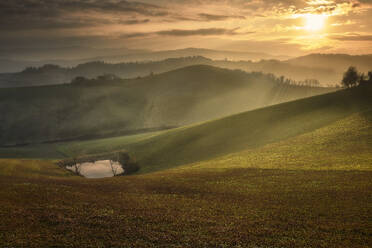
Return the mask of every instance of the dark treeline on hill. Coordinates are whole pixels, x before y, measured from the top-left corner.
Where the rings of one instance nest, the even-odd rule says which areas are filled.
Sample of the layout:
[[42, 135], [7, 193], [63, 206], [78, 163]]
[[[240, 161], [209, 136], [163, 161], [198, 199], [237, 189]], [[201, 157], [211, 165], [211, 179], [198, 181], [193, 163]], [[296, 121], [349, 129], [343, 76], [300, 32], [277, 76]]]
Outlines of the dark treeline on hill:
[[[315, 55], [317, 54], [286, 61], [272, 60], [262, 60], [258, 62], [246, 61], [212, 60], [201, 56], [177, 58], [173, 58], [160, 61], [140, 62], [134, 62], [111, 64], [97, 61], [81, 64], [75, 67], [66, 68], [55, 65], [45, 65], [41, 67], [30, 67], [19, 73], [12, 73], [0, 74], [0, 87], [17, 87], [62, 84], [67, 83], [77, 77], [95, 78], [104, 74], [113, 74], [121, 78], [133, 78], [146, 76], [152, 73], [161, 73], [177, 69], [188, 66], [201, 64], [208, 65], [230, 69], [239, 69], [247, 71], [261, 71], [265, 73], [272, 73], [278, 76], [283, 76], [298, 81], [302, 81], [314, 79], [318, 80], [322, 85], [335, 84], [339, 83], [342, 78], [342, 74], [349, 66], [353, 65], [359, 68], [363, 71], [372, 68], [372, 56], [349, 56], [337, 63], [333, 62], [332, 55]], [[361, 61], [366, 63], [361, 66]]]
[[336, 89], [329, 88], [302, 86], [290, 84], [283, 79], [261, 73], [248, 73], [237, 70], [230, 70], [207, 66], [199, 65], [184, 68], [168, 72], [135, 79], [119, 79], [115, 77], [108, 77], [106, 83], [98, 82], [79, 83], [29, 88], [9, 88], [0, 90], [0, 145], [4, 146], [11, 145], [95, 137], [102, 137], [175, 127], [196, 123], [278, 103], [329, 92]]
[[[315, 79], [307, 79], [303, 81], [297, 81], [283, 77], [285, 76], [277, 77], [271, 73], [266, 74], [261, 72], [251, 72], [250, 74], [257, 78], [264, 78], [264, 77], [268, 78], [279, 85], [289, 85], [300, 86], [317, 87], [321, 87], [320, 82]], [[84, 86], [99, 85], [107, 83], [120, 83], [123, 79], [113, 74], [105, 74], [94, 78], [88, 78], [80, 76], [73, 79], [71, 82], [72, 85], [80, 85]], [[234, 70], [237, 72], [244, 73], [244, 71], [238, 70]], [[153, 77], [154, 75], [152, 72], [148, 77]], [[137, 77], [138, 80], [142, 77]]]
[[356, 68], [352, 66], [348, 68], [348, 69], [344, 74], [341, 84], [345, 87], [349, 88], [363, 85], [368, 84], [372, 84], [372, 70], [367, 72], [367, 74], [358, 72], [357, 68]]

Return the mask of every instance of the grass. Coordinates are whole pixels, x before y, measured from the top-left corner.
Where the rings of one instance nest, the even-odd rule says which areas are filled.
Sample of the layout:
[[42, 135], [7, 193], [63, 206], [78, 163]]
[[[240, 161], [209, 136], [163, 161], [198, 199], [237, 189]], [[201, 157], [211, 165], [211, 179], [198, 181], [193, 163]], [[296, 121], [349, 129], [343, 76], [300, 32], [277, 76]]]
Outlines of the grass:
[[313, 170], [372, 170], [372, 111], [358, 113], [327, 126], [308, 133], [267, 145], [254, 149], [248, 149], [242, 152], [234, 153], [211, 160], [199, 162], [192, 165], [185, 166], [185, 168], [246, 168], [291, 169], [296, 170], [300, 169]]
[[50, 160], [41, 160], [19, 159], [0, 159], [0, 175], [8, 177], [26, 177], [26, 178], [30, 177], [34, 178], [45, 177], [70, 177], [74, 175], [66, 170], [61, 169], [55, 165], [54, 161]]
[[263, 169], [227, 169], [220, 171], [194, 169], [188, 171], [176, 170], [131, 177], [95, 180], [31, 178], [0, 176], [0, 245], [14, 247], [77, 247], [259, 247], [370, 247], [372, 231], [370, 221], [372, 214], [372, 200], [370, 196], [372, 172], [358, 171], [334, 171], [330, 172], [318, 171], [275, 170]]

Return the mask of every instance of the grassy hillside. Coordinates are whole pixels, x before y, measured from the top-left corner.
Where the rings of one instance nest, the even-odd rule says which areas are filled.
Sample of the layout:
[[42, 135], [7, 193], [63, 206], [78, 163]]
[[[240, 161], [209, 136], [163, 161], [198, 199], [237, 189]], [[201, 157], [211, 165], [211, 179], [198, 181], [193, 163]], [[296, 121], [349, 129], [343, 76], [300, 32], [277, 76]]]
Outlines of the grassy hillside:
[[175, 166], [204, 160], [250, 148], [254, 148], [309, 132], [331, 124], [352, 114], [367, 110], [371, 108], [372, 87], [348, 90], [286, 103], [244, 113], [198, 125], [166, 132], [157, 136], [127, 146], [128, 150], [133, 152], [135, 156], [143, 166], [142, 172], [147, 172], [169, 168]]
[[185, 166], [184, 169], [192, 169], [196, 168], [203, 169], [259, 168], [265, 169], [318, 170], [367, 170], [372, 171], [372, 110], [356, 113], [317, 130], [254, 149], [248, 149], [244, 151], [230, 154], [207, 161], [198, 162], [192, 165]]
[[130, 134], [191, 124], [281, 102], [332, 91], [335, 89], [297, 86], [282, 84], [274, 77], [258, 73], [247, 73], [205, 66], [193, 66], [162, 74], [137, 79], [90, 83], [23, 88], [0, 89], [0, 145], [10, 145], [50, 141], [101, 137]]

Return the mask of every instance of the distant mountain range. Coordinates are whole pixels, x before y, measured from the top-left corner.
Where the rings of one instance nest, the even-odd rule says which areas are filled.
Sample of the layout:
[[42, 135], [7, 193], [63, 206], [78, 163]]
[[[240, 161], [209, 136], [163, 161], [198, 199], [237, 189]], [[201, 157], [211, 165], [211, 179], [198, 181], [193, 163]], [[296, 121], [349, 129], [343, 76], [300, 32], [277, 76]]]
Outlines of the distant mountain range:
[[[13, 51], [13, 53], [22, 52], [27, 54], [26, 59], [21, 59], [17, 57], [10, 59], [5, 59], [13, 54], [3, 54], [0, 49], [0, 55], [3, 55], [3, 59], [0, 58], [0, 73], [19, 72], [28, 67], [40, 67], [46, 64], [52, 64], [64, 67], [73, 67], [79, 64], [96, 61], [102, 61], [108, 63], [139, 62], [164, 60], [170, 58], [201, 56], [214, 60], [222, 60], [226, 59], [231, 60], [251, 60], [256, 61], [264, 59], [272, 59], [283, 60], [291, 58], [285, 55], [281, 56], [272, 55], [264, 53], [252, 52], [241, 52], [221, 50], [217, 50], [198, 48], [190, 48], [174, 50], [155, 51], [143, 50], [115, 49], [90, 49], [82, 47], [70, 47], [65, 49], [57, 48], [48, 52], [43, 50], [29, 51]], [[37, 57], [38, 53], [43, 55], [44, 59], [35, 60], [31, 58]], [[76, 58], [76, 54], [80, 54], [80, 57], [86, 57], [83, 59]], [[47, 54], [53, 54], [54, 58]]]
[[307, 67], [320, 68], [331, 69], [337, 72], [344, 72], [349, 66], [353, 66], [357, 67], [361, 71], [366, 72], [372, 70], [372, 54], [362, 55], [335, 54], [310, 54], [310, 55], [294, 58], [287, 60], [288, 63], [295, 66], [303, 66]]
[[[316, 79], [320, 81], [322, 85], [326, 85], [330, 84], [334, 85], [340, 82], [344, 71], [352, 64], [362, 71], [367, 71], [372, 69], [372, 55], [350, 56], [352, 55], [314, 54], [284, 61], [274, 60], [262, 60], [257, 62], [247, 61], [215, 60], [200, 56], [173, 58], [158, 61], [138, 62], [112, 63], [106, 63], [101, 61], [89, 62], [80, 64], [74, 67], [63, 67], [50, 64], [35, 68], [30, 68], [18, 73], [4, 73], [0, 74], [0, 87], [19, 87], [61, 84], [68, 83], [73, 79], [80, 76], [90, 78], [94, 78], [101, 75], [108, 74], [113, 74], [122, 78], [129, 78], [142, 77], [153, 73], [157, 74], [193, 65], [209, 65], [223, 68], [234, 69], [240, 69], [246, 71], [260, 71], [266, 73], [272, 73], [278, 76], [284, 76], [293, 80], [302, 81], [308, 79]], [[178, 53], [172, 56], [183, 55]]]

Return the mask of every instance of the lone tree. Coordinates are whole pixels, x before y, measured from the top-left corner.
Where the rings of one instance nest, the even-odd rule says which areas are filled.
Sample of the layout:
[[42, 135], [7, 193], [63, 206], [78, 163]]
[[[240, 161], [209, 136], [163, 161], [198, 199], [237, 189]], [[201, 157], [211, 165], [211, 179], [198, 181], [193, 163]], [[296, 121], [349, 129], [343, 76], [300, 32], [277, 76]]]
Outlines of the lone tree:
[[128, 175], [138, 171], [140, 169], [137, 163], [131, 159], [127, 153], [123, 152], [119, 152], [117, 155], [117, 160], [121, 165], [122, 169], [124, 170], [124, 174]]
[[350, 88], [351, 87], [357, 86], [360, 80], [360, 76], [356, 68], [352, 66], [350, 66], [346, 72], [345, 72], [341, 83], [342, 83], [343, 86], [346, 87]]

